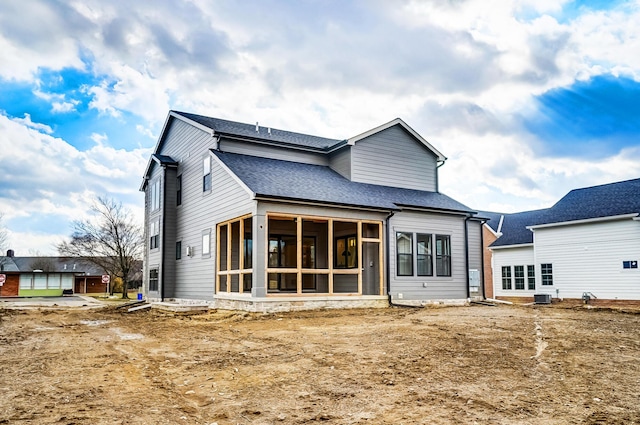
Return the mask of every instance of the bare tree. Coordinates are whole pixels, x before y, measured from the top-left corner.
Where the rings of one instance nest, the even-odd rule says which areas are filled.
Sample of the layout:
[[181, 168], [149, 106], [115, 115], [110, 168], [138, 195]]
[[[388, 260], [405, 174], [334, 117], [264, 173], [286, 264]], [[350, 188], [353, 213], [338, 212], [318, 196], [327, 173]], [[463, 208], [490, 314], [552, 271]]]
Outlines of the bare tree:
[[134, 220], [132, 213], [119, 202], [107, 197], [98, 197], [94, 202], [91, 208], [95, 215], [93, 219], [77, 221], [73, 221], [73, 233], [70, 241], [65, 241], [57, 245], [59, 255], [82, 258], [102, 268], [113, 277], [121, 277], [123, 284], [123, 298], [128, 298], [128, 282], [136, 271], [135, 268], [142, 256], [143, 244], [143, 234], [141, 226]]
[[56, 270], [56, 265], [53, 259], [41, 256], [37, 256], [34, 260], [31, 261], [30, 266], [32, 270], [41, 270], [45, 272], [52, 272]]

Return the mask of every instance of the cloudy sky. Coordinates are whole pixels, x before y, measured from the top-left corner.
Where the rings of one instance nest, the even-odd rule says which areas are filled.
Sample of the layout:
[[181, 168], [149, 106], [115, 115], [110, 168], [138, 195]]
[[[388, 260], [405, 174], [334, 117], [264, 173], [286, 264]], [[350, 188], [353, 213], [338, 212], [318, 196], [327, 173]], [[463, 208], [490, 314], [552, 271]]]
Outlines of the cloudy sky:
[[3, 0], [0, 4], [0, 208], [16, 255], [55, 254], [54, 244], [71, 234], [70, 220], [87, 217], [89, 201], [98, 194], [116, 197], [142, 219], [142, 194], [138, 192], [144, 168], [169, 110], [173, 109], [334, 138], [348, 138], [399, 116], [449, 158], [440, 172], [440, 190], [475, 209], [511, 212], [551, 206], [570, 189], [640, 177], [640, 1], [483, 0], [429, 1], [378, 0], [238, 1], [185, 0]]

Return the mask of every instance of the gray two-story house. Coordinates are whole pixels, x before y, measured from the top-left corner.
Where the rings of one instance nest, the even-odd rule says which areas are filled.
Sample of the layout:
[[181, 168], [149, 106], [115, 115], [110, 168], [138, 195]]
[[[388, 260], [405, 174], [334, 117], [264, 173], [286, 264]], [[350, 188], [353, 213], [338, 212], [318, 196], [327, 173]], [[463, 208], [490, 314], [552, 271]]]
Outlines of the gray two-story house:
[[447, 158], [399, 118], [351, 138], [336, 140], [174, 111], [170, 112], [144, 175], [146, 247], [144, 289], [149, 300], [181, 302], [205, 301], [213, 307], [262, 311], [320, 308], [387, 306], [390, 301], [417, 304], [432, 302], [464, 302], [482, 287], [482, 223], [471, 209], [438, 191], [438, 169]]

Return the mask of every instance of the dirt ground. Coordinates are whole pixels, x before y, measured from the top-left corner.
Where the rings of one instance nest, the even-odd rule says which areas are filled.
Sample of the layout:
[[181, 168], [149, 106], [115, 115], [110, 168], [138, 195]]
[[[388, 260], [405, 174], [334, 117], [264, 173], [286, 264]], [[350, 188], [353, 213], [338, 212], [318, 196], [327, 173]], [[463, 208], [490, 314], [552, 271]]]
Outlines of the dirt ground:
[[183, 316], [148, 310], [130, 313], [112, 308], [97, 310], [0, 310], [0, 424], [305, 424], [309, 423], [350, 424], [640, 424], [640, 315], [627, 312], [546, 306], [507, 306], [501, 305], [418, 309], [342, 310], [263, 315], [217, 311], [201, 315]]

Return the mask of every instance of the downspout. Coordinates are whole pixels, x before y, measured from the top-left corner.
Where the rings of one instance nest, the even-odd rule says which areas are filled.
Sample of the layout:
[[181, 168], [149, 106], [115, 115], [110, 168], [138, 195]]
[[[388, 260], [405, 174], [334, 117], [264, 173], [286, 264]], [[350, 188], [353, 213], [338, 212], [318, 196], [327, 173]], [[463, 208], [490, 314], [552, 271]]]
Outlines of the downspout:
[[166, 212], [167, 204], [166, 200], [167, 182], [167, 173], [166, 175], [167, 168], [163, 167], [164, 172], [163, 179], [163, 185], [162, 208], [162, 233], [160, 253], [161, 262], [160, 273], [160, 294], [161, 302], [164, 302], [164, 298], [165, 290], [164, 286], [165, 270], [165, 248], [166, 226]]
[[388, 298], [388, 302], [390, 306], [400, 307], [407, 308], [422, 308], [419, 306], [408, 305], [398, 304], [394, 304], [390, 292], [391, 287], [390, 282], [390, 276], [391, 274], [389, 265], [390, 261], [390, 229], [389, 224], [390, 220], [395, 214], [392, 210], [386, 218], [386, 231], [385, 250], [386, 272], [387, 290]]
[[469, 264], [469, 257], [468, 234], [468, 220], [473, 217], [469, 214], [464, 221], [464, 227], [465, 249], [465, 254], [466, 276], [466, 283], [467, 281], [466, 290], [466, 298], [469, 299], [470, 297], [470, 287]]
[[391, 219], [395, 214], [392, 210], [388, 215], [385, 220], [386, 229], [385, 246], [386, 278], [386, 283], [388, 298], [389, 305], [393, 305], [392, 298], [390, 292], [391, 287], [390, 282], [390, 230], [389, 224]]
[[438, 169], [445, 164], [445, 161], [443, 160], [441, 161], [437, 161], [436, 171], [435, 176], [435, 192], [439, 192], [439, 178]]
[[482, 276], [482, 296], [483, 300], [486, 300], [485, 285], [485, 275], [484, 271], [485, 265], [484, 260], [485, 262], [485, 258], [484, 235], [484, 225], [486, 222], [486, 220], [482, 220], [480, 226], [481, 251]]

